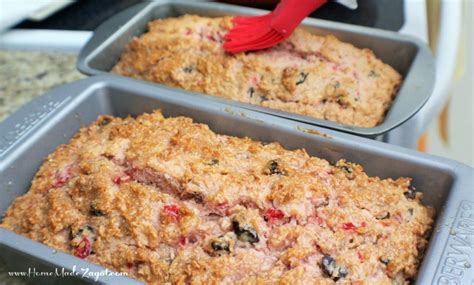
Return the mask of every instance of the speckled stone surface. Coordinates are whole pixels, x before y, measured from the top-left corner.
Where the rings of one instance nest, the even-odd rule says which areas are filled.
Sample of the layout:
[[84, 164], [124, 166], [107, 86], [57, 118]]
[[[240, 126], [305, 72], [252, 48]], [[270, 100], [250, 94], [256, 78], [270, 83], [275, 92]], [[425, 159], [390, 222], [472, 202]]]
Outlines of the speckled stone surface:
[[[76, 60], [76, 55], [72, 54], [23, 51], [14, 51], [0, 50], [0, 122], [16, 110], [22, 105], [28, 102], [35, 97], [40, 95], [54, 86], [73, 81], [85, 77], [77, 71], [75, 66]], [[5, 264], [0, 261], [0, 284], [34, 284], [34, 278], [24, 279], [9, 277]], [[4, 215], [1, 212], [0, 217]]]
[[76, 58], [75, 54], [16, 51], [0, 50], [0, 121], [4, 120], [8, 115], [12, 113], [22, 105], [28, 102], [33, 98], [42, 94], [49, 89], [57, 85], [83, 78], [84, 76], [77, 71], [75, 66]]

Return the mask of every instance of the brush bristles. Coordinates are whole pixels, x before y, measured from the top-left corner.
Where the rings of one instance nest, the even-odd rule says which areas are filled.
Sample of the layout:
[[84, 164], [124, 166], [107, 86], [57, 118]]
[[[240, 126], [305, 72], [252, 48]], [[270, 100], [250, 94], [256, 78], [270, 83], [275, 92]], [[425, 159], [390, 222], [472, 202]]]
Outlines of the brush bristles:
[[269, 13], [265, 15], [253, 17], [245, 17], [241, 16], [233, 18], [234, 27], [223, 37], [226, 41], [224, 44], [224, 49], [229, 52], [237, 52], [249, 50], [257, 50], [272, 47], [285, 39], [281, 34], [270, 26], [270, 20], [273, 13]]

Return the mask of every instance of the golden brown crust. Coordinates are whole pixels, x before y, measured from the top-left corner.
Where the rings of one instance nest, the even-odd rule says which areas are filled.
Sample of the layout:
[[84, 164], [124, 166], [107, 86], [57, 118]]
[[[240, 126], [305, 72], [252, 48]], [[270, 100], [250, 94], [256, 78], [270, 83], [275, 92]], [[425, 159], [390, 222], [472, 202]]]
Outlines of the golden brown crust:
[[243, 102], [286, 111], [317, 118], [363, 127], [373, 127], [382, 122], [402, 80], [400, 74], [391, 67], [378, 59], [371, 50], [357, 48], [350, 44], [342, 42], [332, 36], [318, 36], [297, 28], [291, 37], [273, 48], [257, 52], [230, 54], [225, 52], [222, 47], [223, 37], [232, 25], [231, 17], [209, 18], [191, 15], [186, 15], [178, 18], [169, 18], [156, 20], [149, 23], [149, 31], [130, 43], [127, 50], [112, 71], [125, 76], [161, 83], [193, 91], [201, 92]]
[[127, 272], [133, 277], [152, 284], [317, 284], [349, 281], [358, 284], [390, 284], [395, 279], [401, 284], [414, 277], [433, 222], [433, 210], [420, 204], [421, 194], [412, 191], [409, 178], [385, 179], [366, 176], [361, 166], [344, 161], [332, 165], [325, 160], [310, 156], [303, 150], [286, 150], [277, 143], [264, 144], [248, 139], [215, 134], [205, 125], [196, 123], [185, 117], [165, 118], [158, 111], [133, 118], [122, 119], [103, 116], [88, 128], [82, 128], [69, 144], [60, 146], [47, 158], [33, 180], [31, 190], [16, 200], [7, 211], [1, 226], [35, 240], [114, 270]]

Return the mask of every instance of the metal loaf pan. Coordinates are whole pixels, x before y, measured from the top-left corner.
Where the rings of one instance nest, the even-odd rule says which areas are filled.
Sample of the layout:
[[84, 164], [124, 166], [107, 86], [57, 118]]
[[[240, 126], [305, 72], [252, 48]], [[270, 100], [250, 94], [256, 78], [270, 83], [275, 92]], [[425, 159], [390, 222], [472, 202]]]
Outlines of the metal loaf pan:
[[[123, 77], [97, 76], [59, 87], [25, 105], [0, 124], [0, 212], [4, 213], [14, 199], [28, 191], [32, 179], [46, 155], [52, 152], [60, 144], [67, 143], [80, 127], [88, 125], [103, 113], [122, 117], [130, 115], [134, 116], [159, 108], [168, 116], [188, 116], [199, 122], [207, 124], [217, 133], [250, 138], [266, 142], [275, 141], [289, 149], [304, 148], [308, 153], [331, 161], [343, 159], [362, 164], [369, 175], [384, 178], [406, 176], [413, 177], [416, 188], [424, 193], [424, 203], [435, 207], [437, 214], [436, 224], [417, 279], [415, 284], [462, 284], [474, 278], [474, 271], [468, 268], [473, 262], [472, 237], [474, 233], [474, 201], [472, 193], [474, 189], [474, 169], [457, 162], [416, 152], [376, 141], [281, 118], [239, 107], [230, 107], [226, 104], [202, 99], [182, 91], [166, 87], [155, 86]], [[46, 246], [6, 230], [0, 228], [0, 259], [16, 270], [26, 270], [28, 266], [37, 268], [43, 266], [64, 268], [70, 271], [76, 266], [76, 272], [85, 267], [94, 273], [104, 269], [63, 252], [57, 252]], [[116, 284], [124, 283], [131, 280], [123, 277], [100, 277], [99, 281]]]
[[[433, 57], [425, 44], [415, 38], [401, 35], [393, 32], [314, 19], [306, 19], [303, 23], [304, 27], [313, 33], [321, 35], [332, 34], [344, 41], [351, 43], [360, 48], [368, 48], [373, 50], [377, 56], [386, 63], [392, 66], [402, 74], [404, 80], [393, 104], [388, 112], [384, 121], [376, 127], [370, 128], [357, 127], [282, 111], [235, 101], [218, 97], [195, 93], [195, 97], [205, 97], [209, 99], [290, 119], [368, 137], [374, 137], [385, 133], [401, 124], [415, 114], [424, 104], [431, 94], [434, 85], [435, 67]], [[158, 18], [174, 17], [186, 14], [194, 14], [212, 17], [227, 15], [245, 14], [254, 15], [264, 13], [263, 10], [242, 7], [219, 3], [196, 1], [174, 1], [166, 0], [139, 4], [117, 14], [104, 23], [95, 31], [93, 36], [81, 51], [78, 60], [77, 66], [80, 71], [89, 75], [108, 73], [119, 60], [127, 45], [133, 38], [146, 32], [148, 22]]]

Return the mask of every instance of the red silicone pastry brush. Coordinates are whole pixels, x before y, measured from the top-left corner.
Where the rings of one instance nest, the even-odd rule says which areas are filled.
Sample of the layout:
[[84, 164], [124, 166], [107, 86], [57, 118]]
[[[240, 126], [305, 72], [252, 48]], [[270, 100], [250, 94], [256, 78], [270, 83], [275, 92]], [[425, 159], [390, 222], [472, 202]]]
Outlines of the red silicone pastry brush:
[[[273, 12], [260, 16], [238, 16], [233, 19], [234, 26], [225, 36], [224, 49], [229, 52], [236, 52], [252, 50], [257, 50], [271, 47], [279, 43], [290, 36], [294, 30], [303, 20], [309, 14], [327, 2], [327, 0], [281, 0]], [[352, 9], [357, 8], [357, 2], [354, 0], [338, 0], [339, 3]]]

